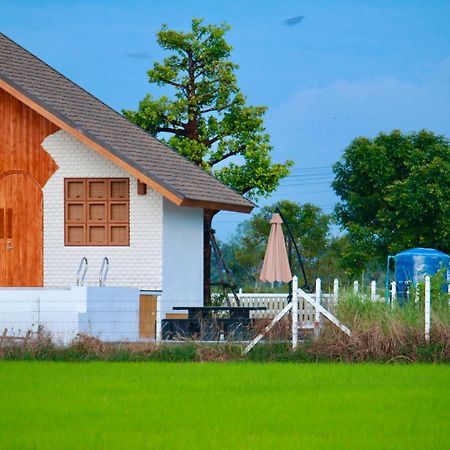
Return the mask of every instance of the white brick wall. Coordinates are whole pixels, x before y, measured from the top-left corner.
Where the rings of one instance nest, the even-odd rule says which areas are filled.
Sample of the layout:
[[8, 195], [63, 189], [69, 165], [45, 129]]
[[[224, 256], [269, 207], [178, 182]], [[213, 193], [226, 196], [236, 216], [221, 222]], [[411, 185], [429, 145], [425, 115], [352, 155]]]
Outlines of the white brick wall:
[[[60, 287], [74, 285], [77, 269], [82, 256], [87, 257], [89, 264], [86, 280], [87, 284], [98, 284], [98, 276], [102, 261], [105, 256], [109, 257], [110, 267], [107, 285], [138, 287], [142, 289], [162, 290], [162, 221], [163, 209], [162, 196], [148, 187], [146, 196], [137, 196], [137, 180], [90, 148], [63, 131], [58, 131], [44, 140], [42, 147], [53, 157], [59, 168], [43, 188], [44, 206], [44, 287]], [[79, 178], [89, 177], [130, 177], [130, 247], [64, 247], [64, 178]]]

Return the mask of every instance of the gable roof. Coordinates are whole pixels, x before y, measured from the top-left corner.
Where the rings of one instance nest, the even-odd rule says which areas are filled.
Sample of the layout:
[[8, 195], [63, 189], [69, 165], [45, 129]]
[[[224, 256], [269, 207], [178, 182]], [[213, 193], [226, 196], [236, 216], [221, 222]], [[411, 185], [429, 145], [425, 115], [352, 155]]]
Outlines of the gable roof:
[[73, 135], [150, 186], [177, 205], [250, 212], [255, 205], [217, 180], [136, 125], [52, 68], [0, 32], [0, 86], [67, 132]]

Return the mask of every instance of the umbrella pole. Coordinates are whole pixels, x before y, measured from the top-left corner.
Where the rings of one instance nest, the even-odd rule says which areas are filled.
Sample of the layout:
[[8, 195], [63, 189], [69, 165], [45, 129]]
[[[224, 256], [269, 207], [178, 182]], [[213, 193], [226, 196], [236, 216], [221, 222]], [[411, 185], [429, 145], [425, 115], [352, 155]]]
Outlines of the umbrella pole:
[[286, 226], [287, 232], [288, 230], [288, 235], [291, 240], [293, 245], [294, 245], [301, 269], [304, 281], [304, 285], [303, 288], [307, 291], [311, 290], [307, 281], [306, 275], [303, 263], [298, 247], [294, 239], [293, 235], [291, 231], [288, 223], [278, 207], [276, 207], [276, 211], [280, 216]]

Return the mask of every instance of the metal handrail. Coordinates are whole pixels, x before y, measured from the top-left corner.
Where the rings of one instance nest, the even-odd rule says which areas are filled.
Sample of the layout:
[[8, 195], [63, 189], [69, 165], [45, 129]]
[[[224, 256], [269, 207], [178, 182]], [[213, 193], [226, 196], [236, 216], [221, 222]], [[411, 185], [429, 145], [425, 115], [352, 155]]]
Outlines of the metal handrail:
[[106, 257], [104, 257], [101, 268], [99, 274], [99, 286], [105, 286], [106, 281], [109, 269], [109, 259]]
[[78, 286], [82, 286], [85, 278], [88, 267], [88, 261], [86, 257], [82, 257], [82, 258], [79, 265], [76, 276], [76, 285]]

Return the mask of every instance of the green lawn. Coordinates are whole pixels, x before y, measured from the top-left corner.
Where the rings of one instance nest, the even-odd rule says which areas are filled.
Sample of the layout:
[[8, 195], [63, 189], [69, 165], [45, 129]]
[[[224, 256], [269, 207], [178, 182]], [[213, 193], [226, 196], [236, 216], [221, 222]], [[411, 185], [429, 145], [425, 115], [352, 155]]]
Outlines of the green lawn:
[[177, 363], [110, 363], [106, 362], [76, 363], [0, 362], [0, 449], [51, 448], [58, 449], [159, 449], [180, 448], [203, 449], [321, 448], [338, 449], [443, 449], [450, 448], [450, 366], [414, 365], [268, 364], [240, 363], [227, 364]]

